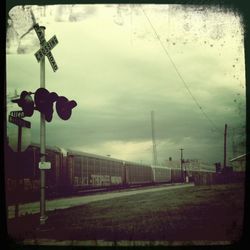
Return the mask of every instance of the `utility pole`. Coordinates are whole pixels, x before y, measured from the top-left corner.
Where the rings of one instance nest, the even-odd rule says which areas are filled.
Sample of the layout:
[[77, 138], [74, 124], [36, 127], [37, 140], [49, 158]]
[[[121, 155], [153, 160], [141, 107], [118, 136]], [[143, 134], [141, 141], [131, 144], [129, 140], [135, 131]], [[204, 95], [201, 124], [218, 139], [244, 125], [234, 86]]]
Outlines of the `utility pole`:
[[[45, 171], [44, 169], [40, 169], [40, 190], [41, 194], [40, 201], [40, 225], [46, 224], [45, 223], [45, 222], [47, 218], [45, 214], [46, 209], [45, 198]], [[45, 116], [42, 112], [40, 115], [40, 161], [41, 163], [45, 162], [46, 142], [46, 129]], [[45, 88], [45, 57], [43, 57], [40, 62], [40, 86], [41, 88]], [[40, 30], [42, 31], [43, 35], [44, 37], [45, 35], [45, 29], [47, 29], [43, 26], [40, 26]], [[41, 42], [41, 47], [42, 49], [43, 45]]]
[[154, 111], [151, 111], [151, 122], [152, 132], [152, 136], [153, 152], [153, 164], [156, 165], [157, 165], [157, 155], [156, 144], [155, 140], [154, 125]]
[[237, 156], [237, 151], [235, 139], [235, 128], [233, 128], [231, 129], [232, 133], [231, 139], [232, 141], [232, 146], [233, 158]]
[[183, 183], [183, 150], [185, 149], [181, 148], [180, 151], [181, 149], [181, 177]]
[[[40, 112], [40, 160], [39, 164], [40, 174], [40, 190], [41, 194], [40, 201], [40, 225], [44, 225], [48, 217], [45, 213], [46, 212], [45, 187], [45, 169], [51, 169], [51, 162], [46, 162], [46, 121], [49, 122], [52, 120], [53, 112], [53, 104], [56, 100], [56, 106], [57, 112], [60, 118], [64, 120], [68, 120], [70, 118], [72, 110], [77, 104], [74, 100], [70, 101], [65, 97], [59, 96], [54, 92], [49, 92], [45, 87], [45, 56], [47, 57], [54, 72], [57, 72], [58, 67], [52, 54], [51, 51], [58, 43], [58, 41], [55, 35], [48, 41], [46, 41], [45, 36], [45, 27], [40, 25], [34, 21], [34, 25], [33, 27], [37, 35], [40, 42], [40, 49], [34, 54], [38, 62], [40, 62], [40, 87], [35, 93], [35, 101], [36, 107], [34, 107], [34, 103], [32, 99], [32, 113], [29, 113], [26, 106], [26, 112], [28, 112], [28, 116], [31, 116], [33, 114], [34, 108]], [[28, 91], [23, 91], [23, 96], [20, 101], [29, 95]], [[24, 111], [25, 107], [22, 107]]]
[[[18, 166], [18, 164], [15, 165], [17, 166], [16, 173], [16, 189], [15, 210], [15, 218], [18, 218], [19, 214], [19, 203], [20, 199], [19, 198], [21, 193], [20, 190], [20, 170]], [[17, 152], [17, 158], [20, 163], [21, 159], [21, 157], [20, 159], [21, 153], [22, 135], [22, 127], [20, 126], [18, 126], [18, 135]]]
[[226, 166], [226, 153], [227, 149], [226, 149], [227, 135], [227, 124], [225, 124], [224, 135], [224, 169]]
[[[37, 22], [33, 27], [34, 28], [40, 42], [40, 48], [35, 54], [37, 61], [40, 62], [40, 89], [45, 89], [45, 56], [47, 56], [50, 63], [54, 72], [58, 69], [58, 67], [50, 50], [57, 45], [58, 41], [56, 37], [57, 36], [53, 36], [47, 43], [45, 37], [45, 26], [39, 26]], [[47, 218], [45, 214], [46, 209], [45, 198], [45, 169], [49, 169], [50, 167], [48, 164], [46, 165], [45, 157], [46, 153], [46, 117], [44, 113], [45, 112], [41, 112], [40, 117], [40, 160], [39, 164], [40, 174], [40, 190], [41, 194], [40, 201], [40, 225], [44, 225]]]

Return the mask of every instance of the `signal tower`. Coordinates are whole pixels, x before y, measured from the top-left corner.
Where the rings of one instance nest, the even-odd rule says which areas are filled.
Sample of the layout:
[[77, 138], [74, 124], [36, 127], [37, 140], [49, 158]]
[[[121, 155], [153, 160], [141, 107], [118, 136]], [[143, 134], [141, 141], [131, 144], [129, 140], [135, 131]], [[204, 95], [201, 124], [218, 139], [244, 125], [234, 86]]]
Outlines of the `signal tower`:
[[155, 139], [154, 124], [154, 111], [151, 111], [151, 122], [152, 132], [152, 136], [153, 152], [153, 165], [157, 165], [157, 155], [156, 144]]

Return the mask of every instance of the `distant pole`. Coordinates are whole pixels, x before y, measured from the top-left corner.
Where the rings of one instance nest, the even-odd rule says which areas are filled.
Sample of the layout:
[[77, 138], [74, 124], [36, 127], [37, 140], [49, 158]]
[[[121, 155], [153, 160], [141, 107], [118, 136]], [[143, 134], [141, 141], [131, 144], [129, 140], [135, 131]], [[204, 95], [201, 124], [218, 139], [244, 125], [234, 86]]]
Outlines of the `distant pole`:
[[[187, 162], [183, 162], [185, 163], [184, 166], [184, 182], [186, 182], [187, 172]], [[184, 160], [183, 159], [183, 161], [184, 161]]]
[[151, 111], [151, 122], [152, 132], [152, 136], [153, 152], [153, 164], [156, 165], [157, 165], [157, 157], [156, 144], [155, 139], [154, 124], [154, 111]]
[[181, 148], [180, 151], [181, 149], [181, 177], [183, 183], [183, 150], [185, 149]]
[[[47, 218], [45, 214], [46, 209], [45, 198], [45, 170], [41, 168], [40, 173], [40, 190], [41, 194], [40, 201], [40, 225], [44, 225]], [[46, 142], [46, 131], [45, 116], [42, 112], [40, 115], [40, 163], [45, 162]], [[45, 88], [45, 58], [44, 56], [42, 60], [41, 58], [40, 67], [40, 86], [41, 88]], [[41, 29], [44, 35], [46, 29], [44, 26], [40, 26]], [[41, 46], [42, 48], [42, 43]]]
[[226, 166], [226, 149], [227, 151], [226, 147], [227, 133], [227, 124], [225, 124], [224, 137], [224, 169]]
[[15, 204], [15, 218], [17, 218], [19, 214], [18, 210], [20, 194], [20, 183], [19, 185], [20, 179], [20, 174], [19, 163], [21, 159], [20, 158], [21, 153], [22, 135], [22, 127], [20, 126], [18, 126], [18, 135], [17, 152], [17, 156], [18, 162], [16, 164], [17, 169], [16, 170], [16, 177], [17, 175], [16, 182], [16, 192], [15, 197], [16, 195]]
[[237, 152], [236, 148], [235, 137], [235, 128], [232, 128], [232, 146], [233, 158], [237, 156], [236, 152]]

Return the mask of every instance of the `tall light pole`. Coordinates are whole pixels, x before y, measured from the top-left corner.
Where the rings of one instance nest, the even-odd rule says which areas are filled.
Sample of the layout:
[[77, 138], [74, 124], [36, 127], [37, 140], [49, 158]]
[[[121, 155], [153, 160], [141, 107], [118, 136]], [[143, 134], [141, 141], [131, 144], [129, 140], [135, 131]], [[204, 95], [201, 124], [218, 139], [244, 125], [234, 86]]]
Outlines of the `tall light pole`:
[[180, 158], [181, 164], [181, 177], [183, 183], [183, 150], [185, 149], [182, 148], [180, 149], [181, 153], [181, 160]]

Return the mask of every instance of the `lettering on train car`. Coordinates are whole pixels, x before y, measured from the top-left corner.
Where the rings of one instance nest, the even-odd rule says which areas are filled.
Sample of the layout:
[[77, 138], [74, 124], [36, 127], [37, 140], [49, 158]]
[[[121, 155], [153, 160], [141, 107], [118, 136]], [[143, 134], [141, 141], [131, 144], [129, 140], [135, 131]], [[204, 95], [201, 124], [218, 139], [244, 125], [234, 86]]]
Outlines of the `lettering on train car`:
[[105, 186], [110, 184], [110, 179], [108, 175], [91, 175], [91, 177], [93, 181], [93, 185], [101, 186]]
[[122, 184], [122, 180], [121, 176], [111, 176], [111, 184]]

